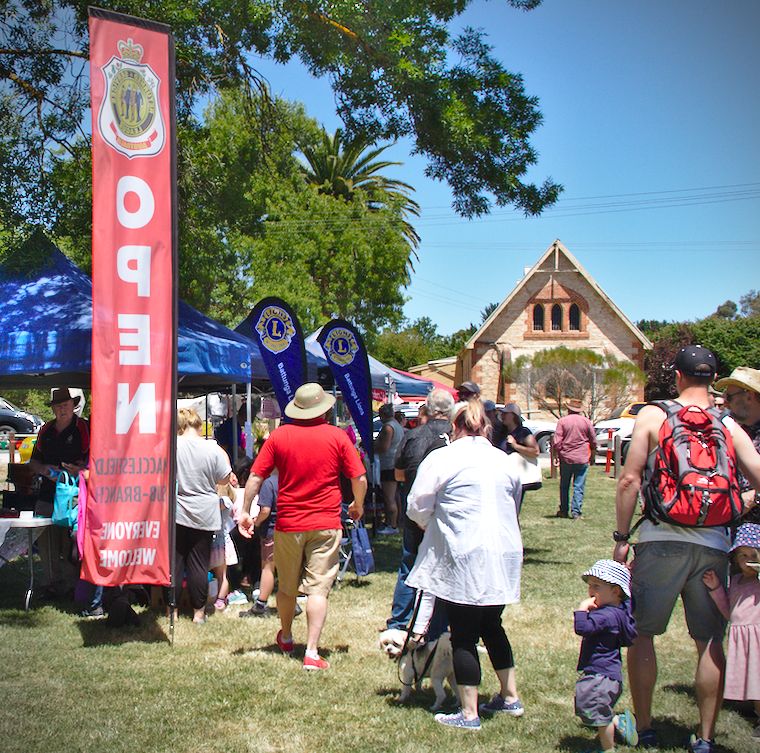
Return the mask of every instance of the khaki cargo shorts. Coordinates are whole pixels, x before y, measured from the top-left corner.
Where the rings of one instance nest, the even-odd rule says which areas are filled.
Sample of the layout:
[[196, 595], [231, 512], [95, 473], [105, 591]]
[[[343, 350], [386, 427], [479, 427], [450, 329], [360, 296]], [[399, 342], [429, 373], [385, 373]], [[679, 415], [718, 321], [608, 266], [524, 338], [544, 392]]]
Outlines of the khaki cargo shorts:
[[713, 569], [720, 580], [725, 581], [728, 564], [727, 554], [719, 550], [688, 542], [660, 541], [636, 544], [632, 570], [631, 588], [633, 600], [633, 612], [639, 634], [649, 636], [664, 634], [679, 594], [682, 598], [689, 635], [695, 640], [706, 642], [712, 639], [722, 640], [726, 623], [701, 578], [707, 570]]
[[295, 596], [299, 593], [329, 595], [339, 570], [339, 550], [342, 534], [341, 529], [324, 529], [301, 532], [282, 532], [275, 529], [274, 538], [274, 558], [278, 576], [278, 588], [284, 595]]

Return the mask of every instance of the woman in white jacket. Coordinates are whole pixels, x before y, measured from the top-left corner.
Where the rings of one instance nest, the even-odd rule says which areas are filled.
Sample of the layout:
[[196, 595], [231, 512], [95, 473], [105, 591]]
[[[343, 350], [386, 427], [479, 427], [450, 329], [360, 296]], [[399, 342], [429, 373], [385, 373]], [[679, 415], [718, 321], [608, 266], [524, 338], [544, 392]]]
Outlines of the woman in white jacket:
[[456, 404], [452, 418], [452, 444], [429, 453], [420, 465], [416, 479], [409, 495], [407, 516], [426, 531], [416, 561], [406, 581], [408, 585], [430, 594], [445, 603], [450, 625], [455, 676], [459, 689], [462, 710], [454, 714], [437, 714], [435, 718], [441, 724], [471, 730], [479, 729], [478, 692], [481, 676], [477, 644], [482, 637], [501, 687], [491, 701], [480, 706], [480, 711], [521, 716], [525, 710], [517, 694], [513, 653], [501, 621], [504, 605], [519, 601], [522, 558], [522, 544], [515, 503], [521, 493], [519, 477], [511, 458], [489, 442], [490, 425], [479, 400]]

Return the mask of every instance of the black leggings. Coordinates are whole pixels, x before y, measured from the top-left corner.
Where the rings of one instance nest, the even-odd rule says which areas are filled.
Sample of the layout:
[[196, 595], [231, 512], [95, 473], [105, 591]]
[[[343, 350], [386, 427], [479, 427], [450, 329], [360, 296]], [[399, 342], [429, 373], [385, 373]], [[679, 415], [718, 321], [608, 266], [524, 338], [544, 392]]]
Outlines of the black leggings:
[[213, 531], [200, 530], [176, 524], [176, 557], [177, 597], [181, 589], [181, 579], [184, 571], [191, 606], [195, 610], [205, 607], [208, 594], [208, 574]]
[[494, 670], [498, 671], [514, 667], [514, 660], [512, 648], [500, 620], [505, 605], [479, 606], [465, 605], [449, 602], [445, 602], [450, 628], [453, 657], [454, 674], [458, 685], [479, 686], [481, 679], [481, 671], [477, 648], [478, 640], [482, 638]]

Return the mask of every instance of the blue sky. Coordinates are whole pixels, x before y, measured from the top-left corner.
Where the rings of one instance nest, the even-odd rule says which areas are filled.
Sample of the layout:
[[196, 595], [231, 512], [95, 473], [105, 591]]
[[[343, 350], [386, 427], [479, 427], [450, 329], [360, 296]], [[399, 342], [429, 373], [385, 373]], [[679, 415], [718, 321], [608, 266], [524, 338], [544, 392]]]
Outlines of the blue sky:
[[[413, 185], [423, 213], [414, 223], [423, 238], [404, 313], [411, 319], [428, 315], [444, 335], [479, 320], [479, 312], [490, 302], [501, 301], [555, 238], [559, 238], [631, 319], [689, 320], [706, 316], [727, 299], [737, 300], [750, 289], [760, 289], [760, 58], [760, 3], [755, 0], [545, 0], [538, 9], [525, 14], [498, 0], [476, 2], [456, 24], [485, 29], [496, 56], [508, 70], [523, 73], [527, 92], [538, 97], [545, 122], [532, 139], [540, 157], [529, 178], [540, 183], [548, 175], [566, 187], [560, 202], [540, 218], [528, 218], [504, 208], [478, 220], [466, 220], [453, 213], [449, 188], [424, 177], [424, 158], [411, 156], [409, 143], [399, 142], [386, 154], [405, 164], [392, 174]], [[329, 83], [312, 79], [298, 64], [278, 66], [268, 61], [255, 61], [277, 95], [304, 102], [308, 112], [331, 130], [340, 125]]]

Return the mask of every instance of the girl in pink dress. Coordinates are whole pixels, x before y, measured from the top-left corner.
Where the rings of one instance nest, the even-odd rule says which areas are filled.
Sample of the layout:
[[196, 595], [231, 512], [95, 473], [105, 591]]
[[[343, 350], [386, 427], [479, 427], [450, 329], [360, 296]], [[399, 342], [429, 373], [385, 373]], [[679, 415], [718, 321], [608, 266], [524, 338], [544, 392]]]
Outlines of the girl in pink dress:
[[[730, 621], [724, 698], [732, 700], [753, 701], [756, 714], [760, 722], [760, 583], [758, 570], [749, 563], [760, 564], [760, 525], [747, 523], [740, 526], [730, 553], [732, 561], [738, 573], [731, 576], [728, 594], [714, 571], [708, 570], [702, 578], [720, 612]], [[760, 723], [758, 723], [753, 732], [753, 738], [760, 738]]]

